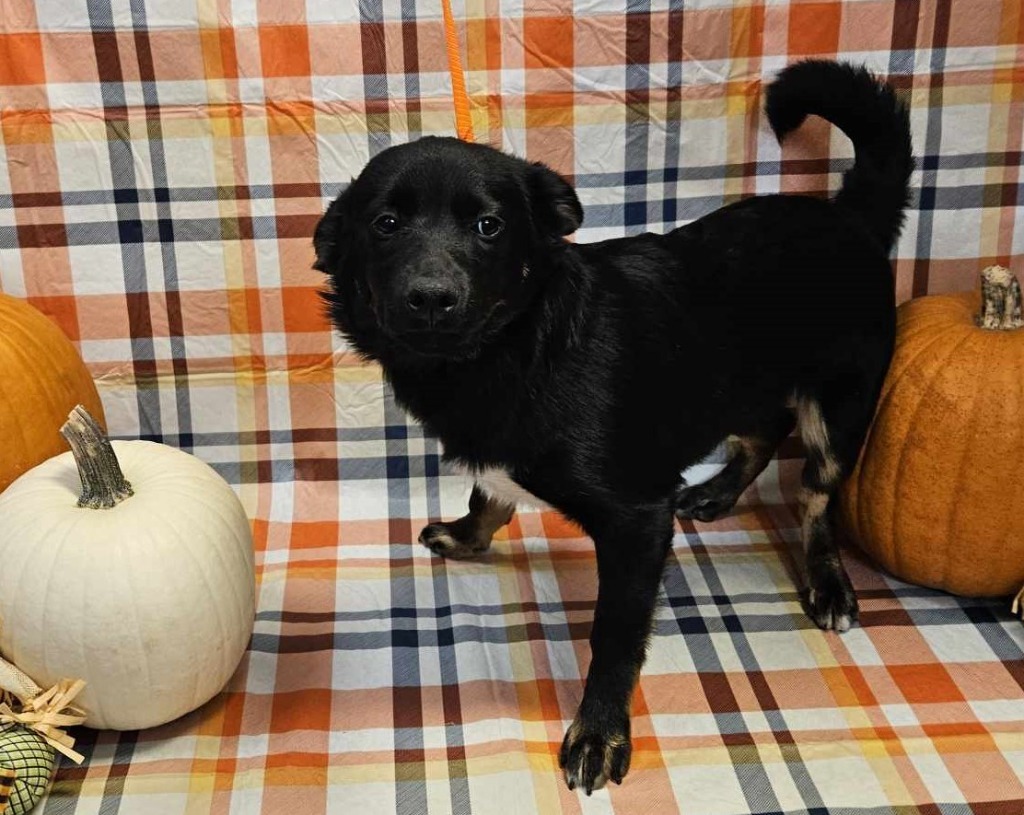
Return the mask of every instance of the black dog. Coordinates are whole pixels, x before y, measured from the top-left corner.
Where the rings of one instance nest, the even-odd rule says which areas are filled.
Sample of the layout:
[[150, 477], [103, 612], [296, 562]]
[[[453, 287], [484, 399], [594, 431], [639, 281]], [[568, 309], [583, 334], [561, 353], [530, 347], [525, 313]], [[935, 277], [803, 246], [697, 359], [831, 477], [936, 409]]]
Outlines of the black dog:
[[[559, 753], [567, 784], [592, 790], [626, 775], [631, 756], [629, 703], [644, 657], [659, 580], [673, 534], [673, 516], [707, 521], [729, 510], [796, 424], [806, 449], [803, 532], [809, 615], [820, 628], [845, 631], [857, 617], [856, 599], [833, 538], [829, 509], [836, 489], [857, 460], [890, 359], [894, 340], [894, 284], [888, 257], [901, 228], [913, 163], [907, 112], [888, 87], [862, 69], [815, 60], [788, 67], [767, 90], [767, 117], [780, 140], [813, 113], [840, 127], [854, 142], [856, 159], [834, 201], [778, 195], [748, 199], [670, 232], [577, 246], [565, 240], [582, 222], [582, 208], [570, 184], [551, 170], [479, 145], [431, 137], [382, 151], [330, 206], [315, 233], [316, 268], [331, 275], [330, 312], [334, 323], [364, 357], [379, 361], [398, 401], [442, 441], [446, 457], [478, 475], [466, 517], [425, 527], [420, 540], [437, 554], [457, 558], [481, 554], [524, 494], [533, 494], [579, 523], [596, 543], [599, 583], [585, 693]], [[733, 452], [724, 470], [704, 484], [686, 486], [679, 473], [727, 439]]]

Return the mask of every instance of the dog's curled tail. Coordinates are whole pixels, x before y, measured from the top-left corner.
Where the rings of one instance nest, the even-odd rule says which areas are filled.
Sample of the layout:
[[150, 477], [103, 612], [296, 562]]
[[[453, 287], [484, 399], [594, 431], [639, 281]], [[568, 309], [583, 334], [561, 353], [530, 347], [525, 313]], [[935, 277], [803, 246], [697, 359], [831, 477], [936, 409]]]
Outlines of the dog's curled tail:
[[839, 128], [852, 140], [855, 152], [855, 165], [845, 173], [842, 187], [835, 199], [836, 203], [857, 213], [888, 252], [892, 249], [903, 225], [905, 209], [909, 201], [909, 180], [914, 167], [908, 109], [896, 96], [891, 86], [879, 80], [863, 67], [821, 60], [806, 60], [786, 67], [767, 89], [766, 111], [771, 127], [780, 142], [811, 114], [820, 116]]

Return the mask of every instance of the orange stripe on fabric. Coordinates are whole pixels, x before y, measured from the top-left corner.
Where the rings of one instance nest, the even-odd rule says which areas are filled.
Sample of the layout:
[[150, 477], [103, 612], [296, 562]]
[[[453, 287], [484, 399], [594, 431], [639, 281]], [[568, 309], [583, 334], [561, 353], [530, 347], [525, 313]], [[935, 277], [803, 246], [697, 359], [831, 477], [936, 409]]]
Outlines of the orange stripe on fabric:
[[458, 35], [456, 30], [449, 0], [442, 0], [443, 15], [446, 39], [446, 47], [453, 92], [453, 100], [455, 111], [456, 131], [459, 138], [466, 141], [475, 141], [471, 119], [469, 101], [465, 85], [465, 80], [462, 66]]

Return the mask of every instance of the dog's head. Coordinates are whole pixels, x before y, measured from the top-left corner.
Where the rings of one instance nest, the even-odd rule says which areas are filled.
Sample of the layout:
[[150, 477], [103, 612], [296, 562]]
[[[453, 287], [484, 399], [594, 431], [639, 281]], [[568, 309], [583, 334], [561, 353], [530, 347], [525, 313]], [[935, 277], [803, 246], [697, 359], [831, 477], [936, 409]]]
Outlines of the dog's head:
[[553, 171], [484, 146], [447, 138], [430, 137], [381, 151], [330, 206], [315, 231], [316, 268], [332, 276], [328, 298], [334, 323], [363, 351], [373, 354], [382, 340], [418, 355], [455, 358], [471, 357], [529, 304], [532, 294], [541, 286], [551, 257], [583, 220], [582, 208], [572, 187]]

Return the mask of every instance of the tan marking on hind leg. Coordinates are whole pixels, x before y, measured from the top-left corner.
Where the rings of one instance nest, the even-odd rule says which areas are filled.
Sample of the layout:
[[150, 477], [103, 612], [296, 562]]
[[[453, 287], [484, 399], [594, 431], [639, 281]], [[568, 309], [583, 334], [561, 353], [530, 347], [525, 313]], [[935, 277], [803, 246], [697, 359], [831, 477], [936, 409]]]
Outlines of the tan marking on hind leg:
[[825, 515], [830, 498], [828, 493], [816, 491], [803, 487], [799, 493], [799, 499], [802, 509], [801, 535], [804, 549], [806, 554], [813, 525], [820, 518]]
[[816, 400], [800, 396], [796, 401], [796, 408], [798, 429], [805, 448], [821, 459], [818, 474], [822, 484], [833, 484], [841, 478], [841, 468], [833, 453], [827, 427], [824, 421], [819, 404]]

